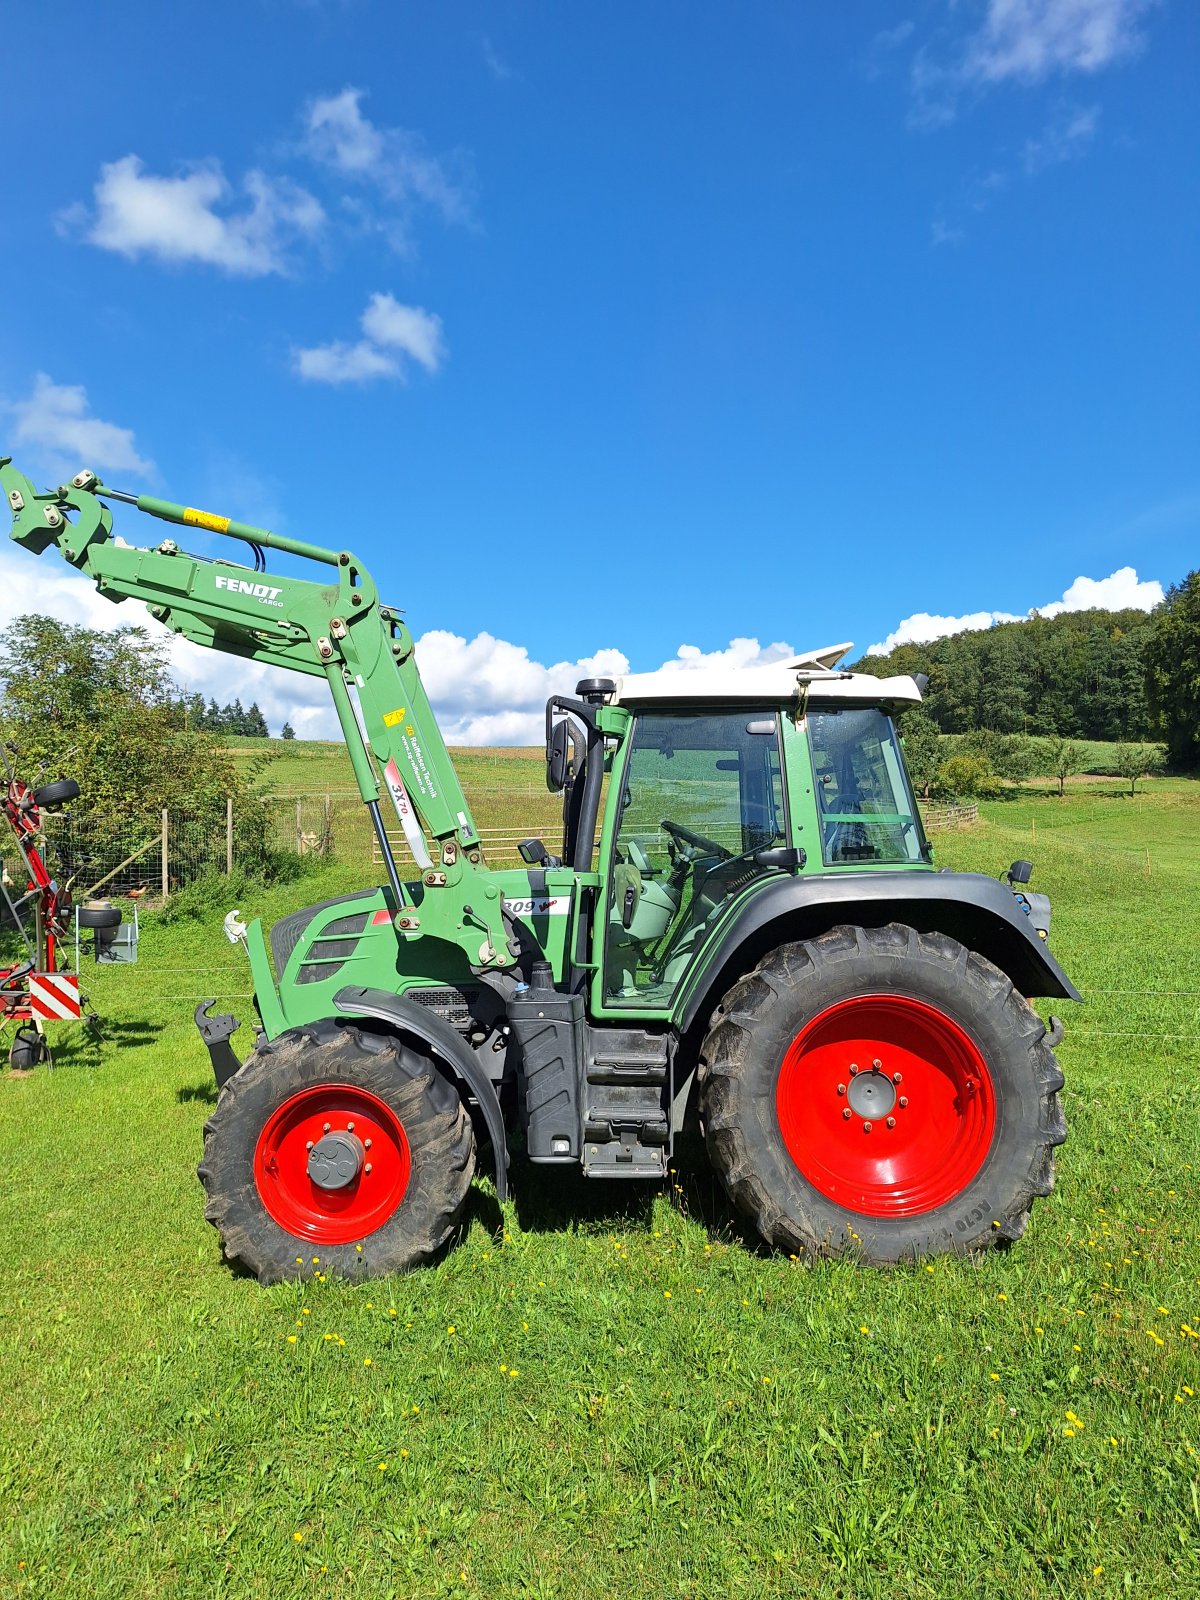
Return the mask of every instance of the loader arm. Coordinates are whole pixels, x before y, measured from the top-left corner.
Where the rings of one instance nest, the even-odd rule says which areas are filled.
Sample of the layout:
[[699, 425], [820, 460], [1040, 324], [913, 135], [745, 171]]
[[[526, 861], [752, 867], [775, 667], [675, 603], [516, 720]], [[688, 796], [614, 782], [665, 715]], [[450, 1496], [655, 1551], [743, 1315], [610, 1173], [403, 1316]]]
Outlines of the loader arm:
[[[11, 539], [38, 555], [53, 545], [67, 563], [95, 580], [98, 591], [111, 601], [141, 600], [156, 621], [201, 646], [325, 679], [331, 693], [361, 798], [371, 814], [398, 906], [413, 904], [402, 889], [380, 814], [380, 792], [386, 789], [422, 875], [421, 914], [407, 916], [406, 938], [427, 934], [460, 944], [477, 970], [514, 964], [500, 892], [483, 866], [481, 840], [419, 674], [411, 633], [396, 610], [382, 605], [368, 570], [355, 556], [146, 495], [134, 496], [106, 487], [90, 472], [81, 472], [68, 484], [41, 493], [1, 455], [0, 484], [13, 516]], [[256, 566], [188, 554], [171, 538], [145, 549], [113, 536], [110, 499], [126, 503], [161, 520], [226, 536], [252, 548]], [[323, 581], [266, 572], [265, 547], [329, 569]]]

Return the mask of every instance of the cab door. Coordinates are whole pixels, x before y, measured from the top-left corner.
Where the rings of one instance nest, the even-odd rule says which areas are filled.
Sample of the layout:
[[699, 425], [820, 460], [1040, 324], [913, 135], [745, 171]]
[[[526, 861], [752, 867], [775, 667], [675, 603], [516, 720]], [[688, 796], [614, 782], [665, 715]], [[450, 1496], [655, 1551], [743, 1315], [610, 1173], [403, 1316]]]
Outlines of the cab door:
[[779, 713], [772, 707], [743, 706], [695, 711], [683, 708], [638, 713], [625, 747], [616, 801], [605, 828], [599, 864], [603, 893], [593, 932], [592, 1014], [614, 1016], [663, 1016], [725, 904], [771, 868], [755, 861], [757, 851], [790, 842], [782, 768]]

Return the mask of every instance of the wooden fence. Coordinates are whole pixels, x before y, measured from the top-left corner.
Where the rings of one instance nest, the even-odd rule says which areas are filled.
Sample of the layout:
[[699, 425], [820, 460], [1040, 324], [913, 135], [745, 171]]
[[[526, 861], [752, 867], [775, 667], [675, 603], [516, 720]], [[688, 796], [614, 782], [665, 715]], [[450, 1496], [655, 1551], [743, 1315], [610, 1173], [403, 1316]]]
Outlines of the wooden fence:
[[978, 805], [974, 803], [967, 804], [921, 804], [921, 814], [927, 832], [942, 832], [974, 827], [979, 821]]

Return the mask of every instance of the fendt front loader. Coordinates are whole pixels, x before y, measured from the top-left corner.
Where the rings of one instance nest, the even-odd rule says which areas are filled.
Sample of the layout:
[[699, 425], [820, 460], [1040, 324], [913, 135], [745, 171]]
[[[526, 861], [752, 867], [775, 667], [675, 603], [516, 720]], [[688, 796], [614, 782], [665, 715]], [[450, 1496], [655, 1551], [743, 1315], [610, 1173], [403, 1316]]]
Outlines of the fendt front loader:
[[[196, 1014], [220, 1087], [199, 1170], [226, 1253], [269, 1282], [320, 1267], [353, 1277], [400, 1271], [426, 1261], [456, 1233], [481, 1144], [502, 1201], [514, 1146], [533, 1163], [580, 1166], [590, 1178], [664, 1179], [677, 1134], [696, 1122], [731, 1200], [771, 1246], [812, 1255], [851, 1251], [871, 1264], [981, 1249], [1021, 1236], [1034, 1198], [1050, 1191], [1064, 1127], [1057, 1096], [1063, 1081], [1031, 996], [1080, 998], [1048, 950], [1049, 901], [1026, 890], [1028, 863], [1014, 863], [1007, 880], [933, 870], [892, 714], [921, 695], [915, 681], [839, 671], [847, 646], [756, 669], [671, 671], [586, 681], [546, 706], [548, 785], [564, 797], [562, 845], [524, 842], [521, 870], [493, 870], [421, 683], [409, 630], [356, 557], [153, 498], [106, 489], [89, 471], [43, 494], [0, 457], [14, 540], [36, 555], [52, 547], [111, 600], [140, 599], [159, 623], [203, 646], [325, 679], [384, 859], [387, 883], [289, 914], [266, 934], [258, 921], [242, 930], [260, 1026], [244, 1064], [229, 1044], [237, 1020]], [[172, 538], [142, 549], [113, 536], [110, 500], [249, 545], [253, 565], [185, 553]], [[384, 796], [397, 813], [417, 874], [400, 874], [380, 815]], [[310, 580], [266, 572], [266, 547], [325, 569]]]

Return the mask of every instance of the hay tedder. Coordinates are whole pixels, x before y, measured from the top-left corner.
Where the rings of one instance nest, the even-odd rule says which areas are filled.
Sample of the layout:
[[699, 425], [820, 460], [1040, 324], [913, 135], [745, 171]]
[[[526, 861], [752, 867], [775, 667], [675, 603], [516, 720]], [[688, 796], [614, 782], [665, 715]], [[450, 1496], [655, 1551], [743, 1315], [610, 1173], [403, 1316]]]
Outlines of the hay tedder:
[[[387, 881], [287, 915], [269, 931], [229, 915], [226, 932], [243, 943], [254, 981], [258, 1035], [244, 1062], [231, 1048], [236, 1019], [196, 1013], [220, 1089], [198, 1170], [227, 1253], [268, 1282], [320, 1268], [356, 1277], [402, 1270], [429, 1259], [457, 1232], [481, 1144], [500, 1199], [507, 1195], [511, 1152], [600, 1179], [663, 1180], [679, 1133], [695, 1125], [732, 1201], [768, 1244], [800, 1254], [848, 1253], [873, 1264], [985, 1248], [1020, 1237], [1035, 1199], [1053, 1186], [1055, 1149], [1065, 1137], [1054, 1048], [1062, 1026], [1035, 1013], [1031, 997], [1079, 998], [1049, 950], [1050, 902], [1027, 890], [1028, 863], [1015, 863], [1006, 880], [934, 870], [892, 714], [922, 697], [917, 681], [843, 671], [844, 645], [753, 670], [674, 670], [583, 682], [546, 706], [547, 784], [564, 798], [562, 843], [525, 840], [520, 870], [493, 870], [419, 675], [411, 631], [356, 556], [157, 499], [113, 491], [88, 472], [44, 493], [0, 457], [14, 540], [35, 555], [52, 548], [111, 600], [142, 599], [157, 622], [200, 645], [322, 679], [339, 718], [355, 780], [378, 839]], [[243, 541], [253, 564], [185, 552], [172, 537], [146, 548], [112, 537], [112, 500], [170, 523]], [[392, 805], [415, 867], [402, 876], [381, 815], [381, 801]], [[267, 548], [309, 564], [311, 579], [266, 571]], [[356, 511], [363, 526], [383, 526], [374, 499]]]
[[92, 932], [98, 957], [111, 942], [122, 919], [121, 909], [107, 905], [74, 906], [70, 884], [60, 884], [47, 867], [43, 821], [80, 796], [79, 785], [72, 779], [61, 779], [32, 788], [16, 775], [14, 746], [0, 747], [3, 764], [3, 811], [24, 882], [23, 891], [5, 866], [0, 874], [3, 929], [19, 946], [23, 959], [0, 966], [0, 1035], [11, 1024], [16, 1028], [7, 1053], [13, 1070], [25, 1070], [52, 1061], [44, 1030], [44, 1022], [79, 1020], [85, 1015], [94, 1028], [100, 1024], [80, 990], [78, 967], [80, 930]]

